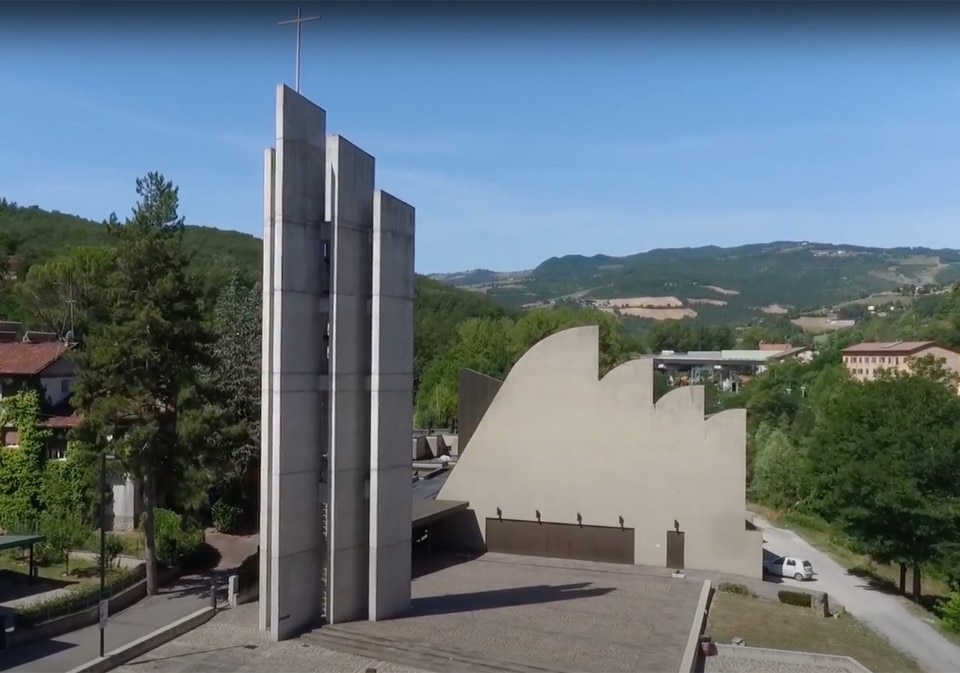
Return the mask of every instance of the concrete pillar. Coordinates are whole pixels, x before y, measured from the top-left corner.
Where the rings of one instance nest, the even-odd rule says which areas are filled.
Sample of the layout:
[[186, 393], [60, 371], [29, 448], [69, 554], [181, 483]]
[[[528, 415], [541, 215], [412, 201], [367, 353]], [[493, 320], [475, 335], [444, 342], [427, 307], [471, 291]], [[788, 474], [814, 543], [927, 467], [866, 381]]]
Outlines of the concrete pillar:
[[328, 586], [327, 621], [332, 624], [366, 618], [368, 605], [368, 571], [370, 439], [370, 420], [371, 320], [373, 202], [375, 159], [340, 136], [329, 136], [327, 147], [327, 205], [332, 231], [330, 381], [330, 552]]
[[373, 209], [372, 360], [371, 385], [369, 587], [369, 619], [376, 620], [398, 616], [410, 607], [412, 491], [411, 482], [411, 462], [407, 447], [413, 432], [414, 240], [415, 215], [413, 207], [378, 189], [374, 194]]
[[325, 559], [320, 512], [325, 490], [321, 482], [321, 466], [326, 440], [322, 428], [327, 365], [322, 339], [327, 327], [323, 319], [327, 282], [323, 260], [324, 185], [326, 161], [325, 111], [282, 84], [277, 90], [277, 126], [275, 154], [268, 152], [265, 186], [263, 353], [261, 500], [261, 625], [277, 641], [291, 636], [318, 621], [321, 602], [320, 570]]

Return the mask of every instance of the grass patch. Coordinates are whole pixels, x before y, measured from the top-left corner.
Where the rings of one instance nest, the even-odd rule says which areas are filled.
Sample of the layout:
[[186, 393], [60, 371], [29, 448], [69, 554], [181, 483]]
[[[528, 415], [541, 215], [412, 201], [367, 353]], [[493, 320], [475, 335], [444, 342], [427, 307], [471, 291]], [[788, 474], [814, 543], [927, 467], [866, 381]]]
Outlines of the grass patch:
[[907, 657], [870, 629], [849, 615], [833, 618], [820, 617], [811, 611], [775, 602], [735, 594], [716, 592], [712, 600], [706, 631], [717, 644], [729, 643], [733, 637], [743, 637], [747, 646], [851, 656], [875, 673], [894, 673], [917, 672], [921, 670], [913, 660]]
[[[123, 545], [122, 555], [143, 559], [145, 554], [144, 536], [142, 530], [136, 529], [137, 530], [110, 532], [109, 535], [113, 535], [121, 540]], [[100, 547], [99, 531], [95, 530], [88, 539], [78, 550], [91, 552], [98, 555]]]
[[[814, 547], [824, 552], [853, 575], [865, 580], [870, 586], [880, 591], [900, 596], [899, 589], [899, 565], [877, 564], [868, 557], [853, 550], [851, 542], [832, 528], [830, 524], [817, 517], [795, 512], [780, 512], [755, 503], [749, 503], [748, 508], [773, 524], [794, 531]], [[939, 618], [938, 607], [950, 597], [950, 590], [946, 583], [925, 567], [921, 576], [921, 599], [918, 605], [908, 596], [904, 597], [909, 609], [922, 619], [930, 622], [944, 635], [960, 645], [960, 635], [952, 632], [944, 626]], [[906, 593], [912, 592], [912, 572], [908, 569]]]
[[[69, 565], [70, 573], [65, 575], [65, 564], [61, 563], [37, 566], [39, 578], [70, 583], [95, 581], [99, 578], [98, 569], [93, 562], [83, 559], [71, 558]], [[28, 575], [28, 560], [0, 556], [0, 571], [8, 571]]]

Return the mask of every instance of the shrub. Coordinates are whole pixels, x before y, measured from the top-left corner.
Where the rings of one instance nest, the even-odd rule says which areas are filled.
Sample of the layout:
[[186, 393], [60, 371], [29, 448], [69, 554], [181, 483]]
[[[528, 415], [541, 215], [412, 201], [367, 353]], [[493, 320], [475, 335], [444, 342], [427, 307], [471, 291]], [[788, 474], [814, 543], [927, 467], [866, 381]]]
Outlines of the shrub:
[[214, 526], [218, 532], [225, 533], [230, 533], [236, 530], [241, 522], [244, 510], [240, 507], [229, 503], [224, 499], [219, 499], [212, 507], [211, 514]]
[[[105, 557], [104, 562], [105, 567], [110, 568], [117, 564], [118, 559], [124, 550], [124, 543], [122, 538], [118, 535], [109, 532], [105, 537], [104, 544]], [[99, 540], [97, 546], [98, 553], [96, 554], [95, 561], [98, 566], [100, 565]]]
[[167, 509], [157, 508], [155, 512], [154, 526], [157, 557], [158, 562], [165, 566], [170, 567], [182, 564], [184, 560], [190, 563], [204, 544], [204, 537], [203, 530], [198, 528], [185, 529], [181, 515]]
[[808, 608], [812, 606], [812, 595], [807, 593], [787, 590], [780, 590], [777, 595], [780, 602], [785, 604], [799, 606]]
[[[96, 605], [100, 597], [98, 584], [82, 584], [71, 591], [21, 607], [16, 610], [15, 619], [17, 628], [29, 628], [44, 622], [88, 609]], [[128, 569], [121, 569], [110, 573], [106, 578], [105, 585], [106, 593], [111, 596], [130, 587], [142, 579], [142, 574]]]
[[721, 592], [726, 593], [748, 596], [753, 596], [752, 592], [743, 584], [726, 582], [723, 582], [718, 585], [717, 590]]
[[942, 604], [940, 608], [940, 616], [946, 627], [955, 632], [960, 633], [960, 592], [953, 592], [949, 599]]

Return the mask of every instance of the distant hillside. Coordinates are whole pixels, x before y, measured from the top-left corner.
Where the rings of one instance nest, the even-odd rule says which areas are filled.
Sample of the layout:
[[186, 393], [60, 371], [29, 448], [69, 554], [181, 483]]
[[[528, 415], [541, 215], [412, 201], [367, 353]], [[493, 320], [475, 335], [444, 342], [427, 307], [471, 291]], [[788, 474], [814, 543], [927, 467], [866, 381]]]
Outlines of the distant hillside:
[[626, 316], [655, 319], [684, 318], [707, 322], [741, 321], [773, 314], [798, 315], [827, 310], [844, 303], [878, 295], [877, 303], [888, 303], [923, 286], [923, 292], [933, 292], [960, 279], [960, 251], [919, 248], [887, 249], [802, 242], [777, 242], [725, 248], [715, 246], [654, 250], [624, 257], [572, 255], [550, 258], [532, 270], [510, 273], [481, 270], [432, 276], [445, 283], [484, 294], [508, 306], [525, 307], [563, 302], [590, 303]]
[[[105, 225], [69, 214], [47, 211], [35, 206], [21, 207], [0, 198], [0, 271], [6, 271], [0, 281], [0, 319], [20, 319], [30, 322], [31, 317], [23, 314], [17, 303], [17, 284], [33, 264], [42, 263], [75, 247], [109, 245], [111, 241]], [[441, 353], [453, 339], [459, 323], [469, 318], [508, 315], [509, 311], [484, 296], [457, 289], [418, 275], [415, 288], [416, 372]], [[237, 268], [250, 283], [260, 278], [262, 271], [262, 240], [252, 235], [206, 227], [186, 226], [184, 244], [193, 253], [194, 267], [204, 281], [208, 298], [214, 298], [226, 282], [233, 268]]]

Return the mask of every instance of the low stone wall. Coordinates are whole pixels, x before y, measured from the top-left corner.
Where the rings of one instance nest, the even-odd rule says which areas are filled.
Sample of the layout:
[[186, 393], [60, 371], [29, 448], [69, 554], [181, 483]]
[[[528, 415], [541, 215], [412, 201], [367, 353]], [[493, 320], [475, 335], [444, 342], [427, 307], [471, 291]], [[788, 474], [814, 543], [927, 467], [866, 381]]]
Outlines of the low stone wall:
[[708, 612], [712, 591], [710, 580], [704, 580], [689, 632], [680, 666], [679, 673], [693, 673], [698, 669], [697, 665], [700, 658], [700, 638], [706, 626]]
[[721, 585], [725, 584], [742, 585], [758, 598], [779, 601], [778, 593], [785, 590], [802, 593], [806, 593], [812, 595], [812, 604], [816, 606], [822, 604], [832, 605], [837, 608], [842, 606], [833, 599], [832, 601], [827, 593], [815, 589], [775, 582], [764, 581], [736, 576], [720, 575], [715, 581], [714, 588], [718, 590]]
[[258, 600], [259, 596], [259, 582], [257, 581], [246, 587], [241, 587], [240, 578], [238, 575], [231, 575], [228, 581], [228, 604], [234, 607]]
[[847, 673], [871, 673], [871, 671], [851, 657], [846, 656], [742, 646], [717, 644], [714, 647], [718, 656], [735, 660], [756, 662], [762, 666], [774, 664], [783, 665], [800, 668], [804, 667], [827, 670], [845, 671]]
[[[41, 639], [50, 639], [99, 622], [99, 607], [95, 605], [82, 611], [49, 620], [30, 628], [15, 630], [7, 635], [7, 647], [11, 648]], [[110, 598], [108, 606], [109, 614], [113, 615], [131, 606], [146, 597], [147, 593], [146, 579], [140, 579], [137, 583], [121, 591]], [[160, 572], [159, 580], [162, 585], [179, 576], [179, 569], [173, 568]], [[145, 566], [141, 566], [136, 572], [141, 577], [145, 576]]]
[[106, 653], [104, 657], [100, 657], [73, 669], [67, 673], [104, 673], [127, 663], [207, 622], [214, 616], [216, 611], [213, 607], [205, 607], [164, 627], [142, 637], [126, 645]]

